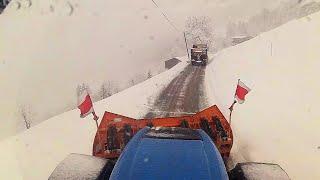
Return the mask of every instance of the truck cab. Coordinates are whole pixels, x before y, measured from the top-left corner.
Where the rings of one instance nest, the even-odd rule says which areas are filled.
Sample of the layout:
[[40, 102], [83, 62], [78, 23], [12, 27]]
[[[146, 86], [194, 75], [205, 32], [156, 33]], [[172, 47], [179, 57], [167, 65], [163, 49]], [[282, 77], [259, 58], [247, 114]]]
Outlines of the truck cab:
[[191, 49], [191, 64], [194, 65], [200, 65], [205, 66], [207, 64], [208, 58], [208, 48], [206, 44], [194, 44], [192, 48]]

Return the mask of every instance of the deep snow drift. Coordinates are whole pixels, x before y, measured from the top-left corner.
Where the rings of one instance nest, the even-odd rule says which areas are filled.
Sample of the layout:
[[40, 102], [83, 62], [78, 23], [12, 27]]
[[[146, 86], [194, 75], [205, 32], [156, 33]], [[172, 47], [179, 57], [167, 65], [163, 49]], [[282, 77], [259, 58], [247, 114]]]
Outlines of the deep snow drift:
[[252, 40], [234, 47], [226, 49], [216, 54], [206, 73], [207, 92], [211, 101], [219, 106], [226, 117], [229, 117], [229, 107], [232, 103], [238, 77], [253, 90], [247, 96], [247, 100], [243, 105], [235, 104], [232, 120], [232, 127], [234, 132], [235, 142], [232, 152], [233, 162], [246, 161], [271, 162], [280, 164], [287, 172], [292, 179], [320, 179], [319, 165], [320, 161], [320, 129], [320, 119], [319, 103], [320, 81], [318, 80], [320, 63], [320, 38], [320, 12], [300, 19], [292, 21], [269, 32], [260, 35]]
[[[76, 109], [49, 119], [35, 126], [28, 130], [6, 139], [0, 143], [0, 179], [11, 179], [40, 180], [47, 179], [59, 162], [66, 158], [68, 154], [73, 153], [92, 155], [92, 145], [96, 130], [96, 126], [91, 115], [83, 119], [79, 117], [80, 111]], [[136, 118], [142, 118], [150, 109], [149, 105], [152, 105], [155, 98], [184, 68], [187, 64], [185, 60], [173, 68], [150, 79], [94, 104], [95, 110], [101, 119], [105, 110]]]

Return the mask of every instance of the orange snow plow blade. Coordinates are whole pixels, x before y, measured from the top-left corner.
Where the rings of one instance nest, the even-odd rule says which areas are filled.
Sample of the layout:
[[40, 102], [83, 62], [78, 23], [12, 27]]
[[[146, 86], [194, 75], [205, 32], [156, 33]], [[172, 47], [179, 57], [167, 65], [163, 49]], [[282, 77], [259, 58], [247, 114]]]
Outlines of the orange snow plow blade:
[[152, 127], [182, 127], [196, 129], [202, 129], [210, 136], [224, 159], [229, 157], [233, 142], [233, 136], [231, 128], [229, 124], [221, 112], [216, 105], [215, 105], [193, 115], [177, 117], [158, 118], [148, 119], [135, 119], [109, 112], [105, 112], [94, 139], [93, 150], [93, 155], [95, 156], [112, 159], [119, 157], [122, 151], [131, 138], [141, 129], [147, 126]]

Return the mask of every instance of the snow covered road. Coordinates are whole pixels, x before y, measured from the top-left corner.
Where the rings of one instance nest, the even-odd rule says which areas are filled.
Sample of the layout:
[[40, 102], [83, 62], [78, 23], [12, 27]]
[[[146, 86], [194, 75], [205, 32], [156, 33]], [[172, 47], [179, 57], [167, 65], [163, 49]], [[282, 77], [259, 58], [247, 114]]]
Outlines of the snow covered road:
[[146, 118], [161, 117], [165, 117], [190, 114], [198, 112], [203, 105], [204, 107], [204, 94], [203, 89], [204, 83], [205, 67], [199, 66], [193, 66], [189, 64], [176, 78], [171, 81], [169, 85], [165, 88], [157, 98], [152, 106], [151, 105], [152, 109], [147, 113]]

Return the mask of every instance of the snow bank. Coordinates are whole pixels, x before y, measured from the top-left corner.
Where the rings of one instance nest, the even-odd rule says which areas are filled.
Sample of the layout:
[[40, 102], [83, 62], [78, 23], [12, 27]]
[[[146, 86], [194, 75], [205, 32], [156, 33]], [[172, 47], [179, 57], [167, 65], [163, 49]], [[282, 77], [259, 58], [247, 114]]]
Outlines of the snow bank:
[[[96, 126], [91, 115], [83, 119], [79, 118], [79, 110], [75, 109], [49, 119], [35, 126], [28, 130], [11, 137], [0, 143], [0, 179], [11, 179], [40, 180], [47, 179], [59, 162], [66, 158], [68, 154], [73, 153], [86, 154], [90, 155], [92, 152], [92, 145], [96, 130]], [[149, 104], [152, 105], [155, 98], [185, 67], [187, 64], [184, 60], [171, 69], [165, 72], [151, 78], [150, 79], [94, 104], [95, 110], [101, 118], [105, 110], [121, 114], [135, 118], [141, 118], [146, 114], [149, 109]]]
[[42, 1], [38, 0], [13, 0], [0, 17], [0, 85], [1, 89], [0, 100], [0, 116], [3, 129], [0, 133], [0, 138], [13, 134], [19, 129], [25, 129], [21, 112], [22, 107], [27, 113], [27, 118], [32, 126], [51, 117], [76, 107], [76, 89], [79, 84], [86, 83], [94, 94], [98, 94], [103, 82], [108, 81], [113, 82], [117, 89], [123, 89], [132, 84], [145, 79], [149, 71], [154, 75], [165, 70], [164, 59], [173, 57], [172, 49], [176, 49], [180, 46], [185, 47], [182, 35], [171, 27], [151, 1], [144, 0], [139, 2], [134, 2], [129, 0], [115, 1], [94, 0], [96, 1], [76, 0]]
[[320, 12], [304, 18], [292, 21], [269, 32], [263, 34], [249, 41], [224, 50], [216, 54], [212, 62], [207, 69], [206, 76], [207, 90], [212, 104], [218, 104], [225, 116], [229, 117], [229, 107], [232, 103], [238, 77], [249, 86], [252, 90], [247, 97], [247, 101], [241, 105], [236, 104], [232, 120], [232, 124], [235, 140], [235, 145], [232, 152], [234, 162], [246, 161], [270, 162], [280, 164], [287, 172], [292, 179], [320, 179], [319, 165], [320, 161], [320, 152], [317, 148], [320, 144], [320, 120], [319, 101], [320, 83], [318, 79], [320, 63], [320, 38]]

